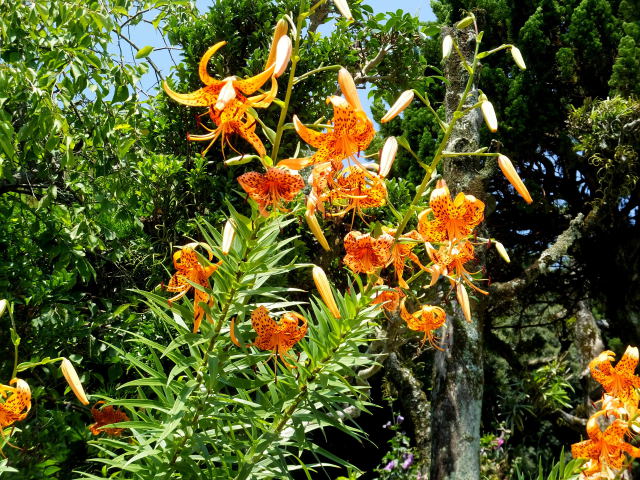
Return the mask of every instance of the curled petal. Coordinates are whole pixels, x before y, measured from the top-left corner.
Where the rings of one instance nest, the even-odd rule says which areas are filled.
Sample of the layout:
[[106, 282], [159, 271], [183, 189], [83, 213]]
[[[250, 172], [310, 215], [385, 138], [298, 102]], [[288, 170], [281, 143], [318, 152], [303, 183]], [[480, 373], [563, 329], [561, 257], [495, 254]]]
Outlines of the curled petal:
[[362, 111], [363, 109], [355, 84], [354, 80], [350, 73], [344, 68], [340, 68], [338, 75], [338, 79], [340, 87], [346, 99], [349, 103], [354, 109]]
[[202, 57], [199, 63], [199, 75], [202, 82], [206, 85], [216, 85], [220, 83], [220, 81], [215, 79], [209, 75], [207, 69], [208, 63], [210, 59], [222, 46], [226, 45], [226, 41], [222, 41], [217, 43], [208, 49]]

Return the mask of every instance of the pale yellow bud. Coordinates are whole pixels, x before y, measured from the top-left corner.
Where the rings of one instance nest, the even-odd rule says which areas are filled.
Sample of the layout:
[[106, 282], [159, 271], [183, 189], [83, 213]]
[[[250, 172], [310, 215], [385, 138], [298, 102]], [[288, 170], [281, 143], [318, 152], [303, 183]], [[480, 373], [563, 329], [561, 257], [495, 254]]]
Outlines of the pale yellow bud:
[[407, 108], [408, 105], [413, 101], [414, 95], [413, 90], [408, 90], [403, 92], [392, 106], [382, 118], [380, 123], [385, 123], [389, 121], [394, 118]]
[[310, 229], [314, 236], [323, 248], [323, 249], [330, 252], [330, 247], [326, 238], [323, 233], [318, 221], [316, 215], [309, 210], [305, 211], [305, 218]]
[[520, 51], [517, 47], [513, 46], [515, 47], [511, 47], [510, 51], [516, 65], [522, 70], [526, 70], [526, 65], [524, 61], [523, 57]]
[[8, 305], [8, 303], [6, 299], [1, 299], [0, 302], [0, 318], [2, 317]]
[[334, 3], [336, 7], [342, 15], [343, 16], [348, 20], [353, 20], [353, 18], [347, 2], [346, 0], [333, 0]]
[[285, 71], [291, 57], [292, 49], [292, 44], [291, 40], [289, 36], [282, 36], [278, 42], [276, 50], [276, 56], [274, 74], [276, 78], [280, 77]]
[[474, 17], [472, 16], [467, 16], [459, 21], [455, 26], [456, 28], [461, 30], [471, 25], [474, 21]]
[[398, 143], [395, 137], [392, 136], [387, 139], [384, 145], [380, 155], [380, 166], [379, 173], [380, 177], [385, 178], [389, 173], [395, 159], [397, 153], [398, 147]]
[[471, 322], [471, 316], [469, 300], [468, 294], [464, 285], [460, 280], [457, 284], [456, 289], [457, 298], [465, 318], [467, 322]]
[[77, 373], [71, 362], [67, 358], [63, 358], [60, 366], [62, 373], [74, 394], [83, 405], [88, 405], [89, 401], [85, 393]]
[[445, 59], [450, 55], [453, 47], [453, 39], [450, 35], [446, 35], [443, 40], [442, 45], [442, 58]]
[[494, 108], [491, 102], [487, 100], [481, 101], [481, 109], [485, 122], [487, 126], [491, 132], [496, 132], [498, 128], [498, 123]]
[[362, 111], [363, 109], [361, 102], [359, 98], [353, 77], [345, 68], [340, 68], [338, 75], [338, 81], [341, 89], [346, 99], [349, 103], [354, 109]]
[[506, 263], [510, 263], [510, 259], [506, 249], [505, 249], [504, 245], [500, 242], [494, 241], [495, 247], [498, 253], [501, 257]]
[[232, 219], [228, 219], [224, 226], [223, 233], [221, 249], [223, 254], [227, 255], [231, 249], [232, 245], [235, 235], [235, 227], [234, 223]]
[[288, 22], [283, 18], [278, 21], [275, 28], [268, 59], [265, 65], [265, 70], [269, 68], [276, 60], [277, 51], [277, 47], [280, 39], [288, 33]]
[[314, 266], [312, 272], [313, 278], [317, 288], [325, 304], [336, 319], [341, 318], [340, 312], [335, 301], [332, 291], [325, 273], [322, 268], [318, 266]]
[[500, 154], [498, 157], [498, 164], [501, 170], [507, 179], [512, 185], [518, 193], [522, 196], [526, 203], [532, 203], [532, 199], [526, 187], [517, 173], [510, 159], [504, 155]]

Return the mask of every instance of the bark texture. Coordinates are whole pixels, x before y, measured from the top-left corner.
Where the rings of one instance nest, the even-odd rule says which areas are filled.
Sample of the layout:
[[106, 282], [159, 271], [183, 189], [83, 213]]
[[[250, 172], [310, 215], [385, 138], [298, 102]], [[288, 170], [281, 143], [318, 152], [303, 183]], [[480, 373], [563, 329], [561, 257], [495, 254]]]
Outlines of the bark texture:
[[[482, 358], [482, 315], [483, 305], [472, 301], [472, 323], [467, 322], [455, 301], [454, 310], [447, 323], [444, 351], [436, 352], [434, 368], [434, 385], [432, 393], [432, 458], [430, 480], [474, 480], [480, 478], [479, 442], [482, 400], [484, 380]], [[445, 159], [443, 166], [443, 175], [454, 197], [460, 190], [485, 200], [482, 169], [484, 163], [475, 157], [454, 157]], [[458, 120], [446, 148], [449, 152], [470, 152], [479, 148], [479, 129], [483, 118], [477, 109]], [[468, 82], [468, 75], [454, 50], [445, 64], [445, 75], [450, 82], [447, 88], [445, 100], [447, 119], [449, 123]], [[443, 28], [442, 36], [449, 34], [456, 38], [460, 48], [470, 65], [475, 47], [475, 34], [472, 28], [460, 31], [450, 28]], [[472, 106], [477, 100], [477, 91], [473, 88], [465, 106]]]

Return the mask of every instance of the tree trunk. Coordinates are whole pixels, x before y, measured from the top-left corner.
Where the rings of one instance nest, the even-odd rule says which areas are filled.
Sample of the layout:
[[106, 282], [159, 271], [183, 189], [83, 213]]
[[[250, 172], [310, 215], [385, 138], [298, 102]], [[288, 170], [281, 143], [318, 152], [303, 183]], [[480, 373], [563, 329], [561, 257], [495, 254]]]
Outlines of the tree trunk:
[[[473, 322], [466, 322], [458, 304], [454, 302], [453, 314], [448, 319], [443, 350], [436, 353], [434, 367], [434, 383], [432, 394], [431, 480], [472, 480], [480, 478], [479, 442], [483, 386], [482, 339], [483, 303], [471, 300]], [[460, 190], [484, 200], [485, 196], [482, 175], [478, 175], [484, 164], [476, 159], [483, 157], [448, 157], [443, 164], [443, 175], [454, 197]], [[445, 151], [468, 152], [476, 150], [479, 145], [480, 111], [476, 109], [458, 120]], [[446, 92], [445, 102], [447, 121], [450, 121], [468, 80], [468, 74], [461, 64], [455, 49], [446, 61], [445, 75], [449, 82]], [[475, 35], [473, 27], [460, 31], [448, 27], [443, 29], [442, 36], [449, 34], [456, 38], [460, 49], [471, 64], [475, 47]], [[465, 107], [475, 104], [477, 100], [477, 91], [474, 86]]]

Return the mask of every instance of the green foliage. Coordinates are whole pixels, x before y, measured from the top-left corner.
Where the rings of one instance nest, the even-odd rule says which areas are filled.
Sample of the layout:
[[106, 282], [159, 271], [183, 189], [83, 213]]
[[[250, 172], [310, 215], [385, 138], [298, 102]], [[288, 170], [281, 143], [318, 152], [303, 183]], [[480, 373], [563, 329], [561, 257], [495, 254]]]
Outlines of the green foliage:
[[581, 459], [573, 459], [567, 462], [563, 450], [560, 455], [560, 460], [554, 464], [549, 472], [545, 477], [542, 464], [539, 462], [538, 475], [525, 477], [516, 464], [515, 471], [517, 480], [523, 480], [527, 479], [534, 480], [577, 480], [579, 477], [582, 470], [582, 464], [585, 462]]
[[[274, 356], [275, 373], [269, 366], [271, 355], [255, 350], [248, 341], [254, 333], [249, 324], [250, 313], [260, 305], [266, 305], [272, 313], [301, 306], [301, 302], [287, 299], [299, 289], [278, 286], [276, 278], [302, 266], [291, 262], [293, 238], [278, 240], [279, 231], [293, 220], [283, 218], [267, 221], [258, 215], [251, 220], [231, 212], [237, 233], [233, 249], [225, 257], [220, 254], [221, 233], [203, 221], [202, 235], [224, 261], [212, 279], [211, 293], [218, 301], [212, 308], [204, 307], [214, 321], [202, 325], [202, 336], [191, 333], [192, 304], [172, 304], [168, 310], [166, 299], [156, 293], [140, 292], [159, 323], [156, 335], [152, 338], [131, 332], [127, 334], [130, 348], [115, 348], [136, 373], [136, 378], [119, 387], [128, 397], [111, 401], [128, 410], [132, 421], [119, 424], [131, 431], [129, 440], [104, 438], [95, 443], [102, 453], [96, 461], [105, 465], [100, 476], [87, 472], [83, 478], [110, 478], [108, 472], [127, 472], [128, 478], [196, 478], [205, 471], [210, 478], [289, 478], [290, 472], [301, 468], [311, 472], [323, 463], [347, 463], [314, 443], [307, 435], [318, 429], [332, 427], [359, 438], [365, 433], [349, 422], [344, 409], [350, 407], [366, 411], [368, 402], [364, 390], [348, 381], [355, 369], [370, 363], [371, 359], [360, 353], [359, 346], [371, 333], [373, 316], [378, 313], [365, 294], [355, 294], [356, 285], [344, 296], [335, 291], [342, 318], [336, 321], [322, 303], [313, 298], [301, 312], [309, 321], [309, 334], [300, 344], [302, 351], [296, 359], [292, 353], [285, 358], [297, 368], [288, 369], [280, 366], [280, 360]], [[235, 347], [227, 336], [232, 318], [241, 347]], [[298, 459], [307, 450], [319, 463]]]

